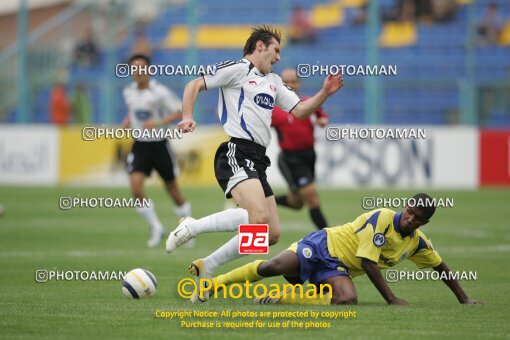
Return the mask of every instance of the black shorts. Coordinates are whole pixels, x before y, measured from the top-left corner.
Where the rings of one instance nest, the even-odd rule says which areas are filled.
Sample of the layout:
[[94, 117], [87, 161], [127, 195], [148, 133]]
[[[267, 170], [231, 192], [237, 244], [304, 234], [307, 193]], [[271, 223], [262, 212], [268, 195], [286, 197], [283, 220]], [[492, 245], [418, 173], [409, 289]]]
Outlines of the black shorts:
[[131, 153], [127, 157], [127, 164], [126, 168], [129, 173], [138, 172], [144, 173], [148, 176], [150, 176], [153, 169], [157, 171], [163, 180], [166, 182], [175, 180], [178, 173], [177, 161], [172, 149], [168, 140], [164, 140], [162, 141], [151, 141], [149, 142], [135, 141], [133, 145]]
[[272, 196], [273, 192], [267, 180], [266, 169], [270, 164], [270, 160], [266, 155], [266, 148], [258, 144], [245, 139], [231, 138], [230, 141], [222, 143], [217, 150], [215, 157], [215, 162], [214, 166], [216, 179], [223, 190], [227, 198], [232, 198], [231, 190], [239, 183], [247, 179], [256, 178], [260, 180], [266, 197]]
[[299, 189], [312, 183], [315, 181], [315, 168], [316, 154], [313, 148], [308, 150], [296, 151], [282, 151], [278, 157], [278, 166], [283, 176], [287, 182], [291, 191], [294, 192], [298, 191]]

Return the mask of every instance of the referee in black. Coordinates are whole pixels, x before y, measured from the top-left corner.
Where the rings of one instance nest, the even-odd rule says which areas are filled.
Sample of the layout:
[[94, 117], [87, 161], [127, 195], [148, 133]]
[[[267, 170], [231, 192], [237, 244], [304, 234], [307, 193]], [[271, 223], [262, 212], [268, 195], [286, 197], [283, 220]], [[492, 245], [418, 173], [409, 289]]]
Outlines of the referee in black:
[[[326, 127], [328, 123], [328, 116], [320, 106], [310, 116], [304, 119], [299, 119], [278, 107], [274, 107], [272, 115], [272, 127], [276, 129], [281, 152], [278, 157], [278, 166], [290, 189], [288, 194], [275, 196], [277, 205], [299, 210], [304, 206], [308, 207], [310, 216], [316, 227], [322, 229], [328, 226], [326, 219], [320, 207], [319, 195], [315, 182], [315, 170], [316, 154], [314, 148], [314, 126]], [[284, 69], [281, 74], [282, 80], [299, 95], [301, 85], [295, 69]], [[308, 97], [300, 96], [301, 101], [306, 101]]]

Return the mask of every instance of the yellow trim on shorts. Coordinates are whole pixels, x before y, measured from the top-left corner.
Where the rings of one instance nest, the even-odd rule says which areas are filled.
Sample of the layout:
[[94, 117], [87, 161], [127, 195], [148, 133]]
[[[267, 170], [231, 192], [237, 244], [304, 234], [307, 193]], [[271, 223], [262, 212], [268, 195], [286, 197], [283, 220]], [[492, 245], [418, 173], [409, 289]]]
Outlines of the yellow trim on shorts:
[[289, 248], [286, 249], [290, 251], [291, 251], [295, 253], [297, 253], [298, 242], [294, 242]]

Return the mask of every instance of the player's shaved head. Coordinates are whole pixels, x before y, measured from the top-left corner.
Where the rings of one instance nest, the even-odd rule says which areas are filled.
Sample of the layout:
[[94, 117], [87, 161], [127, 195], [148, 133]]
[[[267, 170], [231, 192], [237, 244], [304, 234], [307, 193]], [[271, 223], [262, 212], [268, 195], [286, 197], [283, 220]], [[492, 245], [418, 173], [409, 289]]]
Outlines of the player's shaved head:
[[284, 83], [286, 84], [295, 91], [298, 92], [300, 88], [300, 80], [295, 69], [289, 68], [285, 69], [281, 72], [281, 77]]
[[434, 204], [433, 205], [434, 200], [432, 197], [425, 193], [419, 193], [413, 196], [414, 202], [414, 207], [418, 209], [423, 214], [423, 218], [426, 220], [430, 220], [430, 218], [434, 215], [435, 211], [436, 208]]
[[399, 225], [401, 230], [403, 234], [408, 235], [418, 228], [428, 223], [430, 219], [434, 214], [435, 210], [435, 200], [427, 194], [423, 193], [418, 193], [409, 199], [408, 203], [401, 216]]

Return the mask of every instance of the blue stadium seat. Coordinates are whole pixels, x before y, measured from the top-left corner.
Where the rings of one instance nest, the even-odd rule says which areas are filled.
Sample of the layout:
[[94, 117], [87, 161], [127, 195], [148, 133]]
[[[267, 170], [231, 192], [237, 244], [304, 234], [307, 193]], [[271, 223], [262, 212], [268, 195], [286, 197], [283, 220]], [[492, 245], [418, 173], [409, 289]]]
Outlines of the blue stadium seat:
[[[418, 40], [415, 45], [401, 48], [380, 48], [379, 53], [379, 64], [398, 66], [398, 77], [382, 79], [384, 108], [384, 122], [390, 124], [447, 124], [448, 113], [459, 108], [458, 80], [467, 76], [466, 65], [467, 18], [468, 14], [467, 5], [459, 6], [456, 18], [448, 24], [428, 25], [418, 24]], [[355, 26], [351, 24], [356, 8], [346, 8], [343, 26], [318, 30], [318, 41], [313, 45], [286, 43], [282, 51], [282, 62], [277, 65], [275, 71], [302, 63], [319, 64], [367, 64], [366, 26]], [[252, 24], [263, 23], [285, 25], [289, 15], [284, 5], [273, 0], [259, 0], [256, 7], [236, 0], [220, 0], [199, 5], [198, 20], [201, 25], [230, 24]], [[332, 113], [332, 122], [353, 123], [364, 123], [364, 104], [363, 79], [358, 77], [346, 78], [346, 85], [340, 94], [331, 98], [323, 107]], [[505, 47], [476, 48], [476, 77], [481, 81], [507, 79], [510, 68], [510, 48]], [[152, 23], [146, 27], [146, 35], [155, 46], [161, 46], [172, 25], [185, 25], [188, 15], [186, 6], [168, 8]], [[235, 49], [197, 49], [197, 63], [205, 65], [227, 60], [239, 60], [242, 56], [242, 51]], [[201, 123], [218, 124], [216, 115], [217, 91], [210, 91], [201, 96], [198, 103], [201, 111], [198, 115]], [[157, 64], [185, 64], [189, 57], [189, 52], [184, 49], [156, 49], [152, 61]], [[104, 60], [97, 67], [88, 69], [73, 67], [71, 79], [93, 79], [104, 75]], [[132, 33], [116, 51], [119, 63], [128, 57], [134, 38]], [[160, 78], [181, 96], [186, 79], [176, 78]], [[322, 83], [320, 76], [303, 81], [304, 92], [313, 93]], [[329, 3], [325, 0], [293, 0], [290, 5], [298, 5], [310, 10], [314, 5]], [[116, 117], [120, 120], [126, 112], [120, 93], [117, 99]], [[497, 0], [502, 14], [510, 17], [510, 4], [504, 0]], [[509, 125], [507, 115], [494, 116], [488, 124], [503, 123]], [[97, 88], [92, 95], [95, 107], [101, 107], [101, 92]], [[475, 4], [477, 13], [482, 13], [483, 8], [493, 0], [480, 0]], [[384, 0], [379, 2], [383, 9], [393, 7], [395, 0]], [[38, 107], [48, 100], [41, 94], [36, 101]], [[103, 118], [97, 109], [94, 117], [100, 122]], [[39, 115], [48, 115], [43, 112]]]

